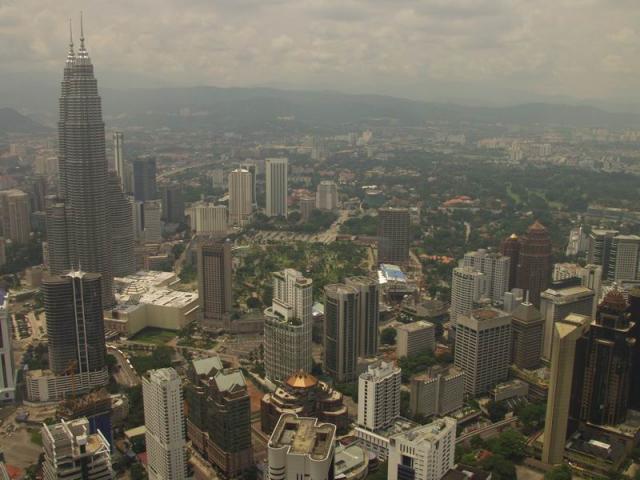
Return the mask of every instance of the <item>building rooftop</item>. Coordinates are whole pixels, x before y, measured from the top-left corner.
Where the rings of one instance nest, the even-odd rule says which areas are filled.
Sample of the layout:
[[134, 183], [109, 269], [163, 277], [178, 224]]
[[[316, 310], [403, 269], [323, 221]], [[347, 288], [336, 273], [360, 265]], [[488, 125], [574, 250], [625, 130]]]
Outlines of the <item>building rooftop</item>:
[[431, 328], [435, 328], [433, 323], [428, 322], [423, 320], [419, 320], [419, 321], [403, 324], [397, 327], [398, 330], [403, 330], [409, 332], [413, 332]]
[[226, 369], [218, 372], [213, 379], [217, 387], [220, 392], [232, 392], [238, 389], [246, 389], [246, 383], [243, 375], [240, 370]]
[[324, 460], [330, 455], [333, 449], [336, 431], [336, 426], [328, 423], [318, 423], [317, 418], [299, 417], [294, 414], [283, 414], [275, 428], [269, 442], [269, 447], [276, 448], [281, 448], [289, 446], [289, 454], [302, 455], [308, 456], [314, 460]]
[[179, 308], [186, 307], [198, 301], [198, 294], [194, 292], [184, 292], [162, 288], [152, 288], [138, 298], [139, 303], [141, 303], [158, 306]]
[[422, 441], [431, 442], [435, 442], [439, 440], [443, 431], [448, 427], [451, 426], [455, 427], [456, 422], [453, 418], [445, 417], [444, 418], [438, 419], [429, 424], [420, 426], [408, 431], [402, 433], [398, 436], [413, 442], [418, 442]]
[[309, 388], [314, 386], [318, 384], [318, 379], [312, 375], [304, 371], [300, 371], [293, 374], [288, 377], [286, 381], [286, 384], [293, 388]]
[[359, 478], [357, 474], [367, 468], [369, 461], [369, 456], [367, 451], [357, 444], [352, 444], [345, 446], [340, 444], [335, 451], [335, 478]]
[[192, 361], [192, 365], [195, 371], [198, 376], [206, 376], [211, 374], [212, 370], [221, 371], [224, 367], [221, 360], [218, 356], [214, 356], [206, 358]]
[[405, 274], [399, 266], [391, 264], [386, 264], [381, 264], [378, 273], [379, 281], [380, 285], [391, 281], [396, 282], [407, 282], [407, 278]]
[[548, 289], [541, 293], [541, 297], [544, 298], [550, 299], [555, 302], [569, 301], [578, 296], [585, 296], [590, 294], [593, 295], [593, 291], [587, 287], [581, 286], [569, 286], [571, 287], [556, 289]]

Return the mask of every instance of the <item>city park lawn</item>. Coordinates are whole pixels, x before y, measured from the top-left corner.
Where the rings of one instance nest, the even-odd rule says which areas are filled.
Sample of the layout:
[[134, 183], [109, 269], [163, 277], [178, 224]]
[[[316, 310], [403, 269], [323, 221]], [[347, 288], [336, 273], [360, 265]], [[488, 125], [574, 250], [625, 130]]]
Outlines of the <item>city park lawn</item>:
[[153, 327], [147, 327], [142, 330], [135, 335], [132, 339], [132, 341], [147, 343], [155, 345], [164, 345], [176, 337], [176, 332]]

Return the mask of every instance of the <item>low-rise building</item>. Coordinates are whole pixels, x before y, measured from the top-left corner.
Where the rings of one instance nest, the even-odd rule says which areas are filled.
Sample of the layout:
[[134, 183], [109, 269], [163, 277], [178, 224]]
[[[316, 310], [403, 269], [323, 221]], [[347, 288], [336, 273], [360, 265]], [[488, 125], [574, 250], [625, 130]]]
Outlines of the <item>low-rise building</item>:
[[428, 417], [433, 415], [442, 416], [461, 408], [464, 402], [464, 372], [455, 366], [443, 367], [437, 366], [430, 369], [427, 373], [411, 377], [410, 410], [413, 417], [418, 416]]
[[415, 322], [401, 325], [397, 327], [396, 348], [397, 358], [416, 355], [423, 353], [433, 352], [435, 348], [435, 326], [429, 322], [420, 320]]

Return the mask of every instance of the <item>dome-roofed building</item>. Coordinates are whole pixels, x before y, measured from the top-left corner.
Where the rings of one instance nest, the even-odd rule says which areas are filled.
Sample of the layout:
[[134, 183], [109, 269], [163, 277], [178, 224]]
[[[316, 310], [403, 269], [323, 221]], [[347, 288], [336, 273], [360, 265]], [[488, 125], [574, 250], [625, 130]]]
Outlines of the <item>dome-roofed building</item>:
[[289, 376], [284, 382], [280, 383], [274, 392], [265, 394], [261, 401], [261, 427], [264, 433], [270, 434], [275, 427], [282, 413], [294, 413], [302, 417], [316, 417], [321, 422], [327, 422], [336, 425], [339, 433], [347, 430], [349, 423], [347, 409], [343, 402], [343, 395], [309, 373], [300, 371]]

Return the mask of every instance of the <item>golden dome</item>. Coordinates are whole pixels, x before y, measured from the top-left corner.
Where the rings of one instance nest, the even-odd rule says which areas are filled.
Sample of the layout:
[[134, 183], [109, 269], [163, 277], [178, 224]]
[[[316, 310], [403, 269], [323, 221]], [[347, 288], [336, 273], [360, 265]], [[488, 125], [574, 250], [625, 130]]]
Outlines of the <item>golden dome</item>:
[[299, 371], [289, 376], [286, 381], [286, 384], [293, 388], [307, 388], [314, 387], [318, 382], [317, 378], [310, 374], [303, 371]]

